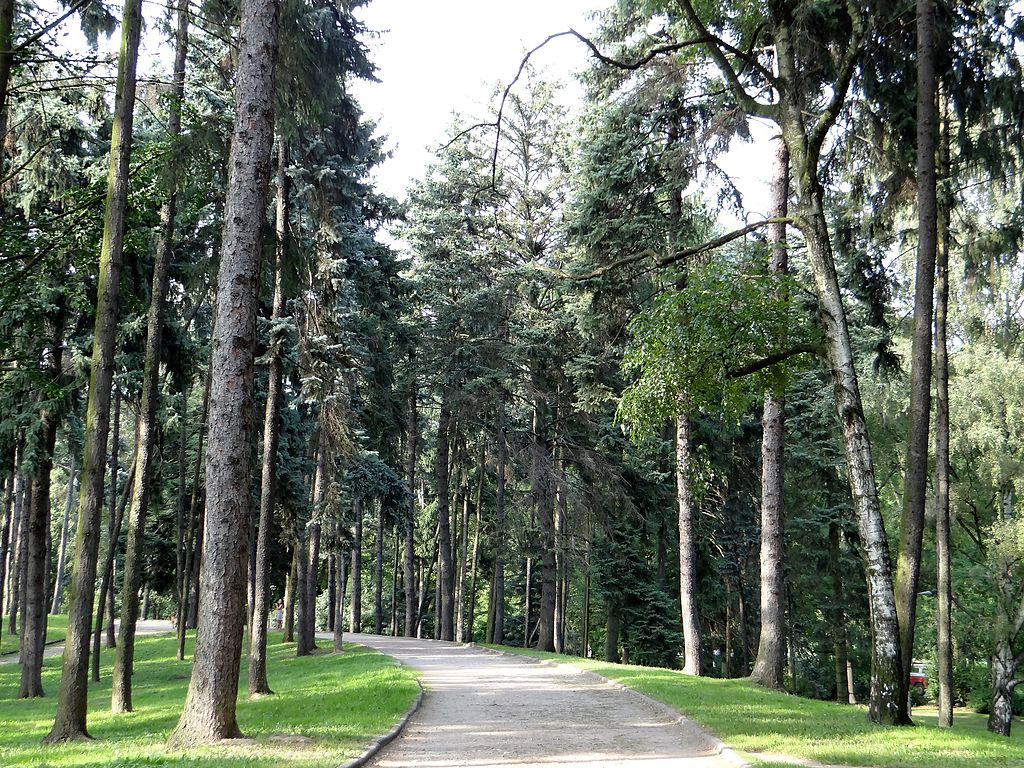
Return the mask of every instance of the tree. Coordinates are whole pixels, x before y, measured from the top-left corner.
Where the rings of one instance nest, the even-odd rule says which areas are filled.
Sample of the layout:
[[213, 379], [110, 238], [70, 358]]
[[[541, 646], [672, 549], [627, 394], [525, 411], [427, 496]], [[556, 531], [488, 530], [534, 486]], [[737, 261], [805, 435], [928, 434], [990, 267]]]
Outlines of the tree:
[[235, 90], [236, 112], [231, 149], [212, 356], [208, 444], [206, 462], [207, 523], [203, 547], [198, 630], [194, 665], [184, 709], [171, 742], [184, 744], [208, 742], [240, 736], [235, 714], [242, 634], [246, 612], [246, 554], [251, 501], [249, 496], [253, 358], [261, 235], [267, 192], [274, 119], [273, 87], [277, 48], [279, 4], [276, 0], [247, 0], [241, 4], [240, 53]]
[[131, 152], [133, 117], [136, 89], [136, 69], [142, 22], [140, 1], [125, 2], [118, 67], [118, 86], [115, 100], [103, 237], [99, 265], [98, 297], [82, 467], [83, 481], [81, 490], [70, 598], [68, 628], [62, 660], [62, 673], [54, 725], [44, 741], [51, 744], [88, 737], [86, 723], [89, 644], [99, 540], [100, 516], [103, 495], [104, 467], [110, 411], [110, 397], [119, 308], [119, 282], [122, 263], [128, 190], [128, 166]]

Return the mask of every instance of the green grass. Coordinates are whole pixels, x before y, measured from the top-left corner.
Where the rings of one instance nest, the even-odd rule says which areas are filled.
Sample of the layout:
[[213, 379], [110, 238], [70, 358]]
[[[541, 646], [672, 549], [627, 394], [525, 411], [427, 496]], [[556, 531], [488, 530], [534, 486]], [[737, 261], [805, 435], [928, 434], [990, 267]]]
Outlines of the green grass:
[[[294, 644], [280, 644], [280, 635], [271, 635], [268, 677], [276, 694], [250, 701], [244, 697], [246, 674], [244, 658], [237, 720], [244, 734], [258, 743], [226, 747], [169, 749], [166, 740], [178, 721], [192, 664], [175, 660], [175, 639], [169, 635], [140, 637], [136, 644], [136, 662], [133, 683], [135, 712], [125, 715], [110, 715], [110, 672], [114, 651], [103, 651], [102, 683], [90, 685], [89, 729], [96, 742], [43, 748], [40, 743], [52, 724], [61, 658], [46, 659], [43, 678], [47, 699], [17, 700], [18, 666], [0, 665], [0, 766], [43, 768], [62, 766], [129, 768], [161, 766], [187, 766], [194, 768], [269, 766], [276, 768], [300, 768], [341, 765], [360, 753], [377, 736], [387, 732], [411, 704], [419, 688], [412, 673], [381, 654], [357, 645], [346, 646], [346, 654], [334, 655], [325, 650], [311, 657], [294, 658]], [[267, 739], [276, 734], [300, 735], [314, 739], [312, 744], [276, 744]]]
[[[0, 662], [13, 659], [18, 651], [20, 646], [19, 635], [11, 635], [6, 632], [7, 623], [5, 618], [3, 622], [3, 630], [0, 634]], [[47, 644], [63, 641], [66, 635], [67, 627], [67, 615], [62, 615], [48, 617], [46, 639]]]
[[690, 677], [673, 670], [622, 665], [538, 652], [493, 646], [505, 650], [573, 665], [614, 680], [670, 706], [711, 731], [731, 747], [747, 754], [759, 766], [780, 766], [786, 763], [772, 760], [771, 755], [784, 755], [828, 764], [888, 768], [1024, 768], [1024, 723], [1016, 722], [1013, 736], [1008, 740], [985, 731], [985, 717], [966, 711], [956, 711], [953, 730], [937, 729], [935, 709], [915, 709], [917, 728], [886, 728], [868, 723], [865, 708], [812, 700], [766, 690], [744, 680], [726, 680]]

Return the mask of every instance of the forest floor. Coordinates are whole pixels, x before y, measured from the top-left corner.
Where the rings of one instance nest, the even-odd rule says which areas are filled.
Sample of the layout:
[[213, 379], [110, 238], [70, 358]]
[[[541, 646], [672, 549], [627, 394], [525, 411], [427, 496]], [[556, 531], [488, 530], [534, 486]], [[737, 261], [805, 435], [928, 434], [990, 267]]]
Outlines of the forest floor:
[[985, 728], [985, 717], [966, 710], [956, 710], [953, 730], [937, 729], [935, 709], [921, 707], [914, 711], [917, 728], [885, 728], [868, 723], [865, 707], [841, 705], [769, 691], [744, 680], [726, 680], [686, 676], [675, 670], [614, 664], [522, 649], [492, 646], [502, 651], [544, 659], [596, 673], [670, 706], [710, 731], [758, 766], [778, 766], [808, 763], [843, 766], [872, 766], [886, 768], [1024, 768], [1024, 723], [1017, 721], [1010, 740], [990, 733]]
[[370, 764], [376, 768], [459, 768], [470, 765], [491, 768], [610, 768], [724, 768], [735, 764], [716, 753], [716, 742], [694, 724], [680, 724], [678, 715], [661, 705], [566, 666], [544, 665], [459, 644], [367, 635], [345, 635], [347, 639], [373, 647], [416, 669], [426, 690], [423, 703], [400, 736]]
[[166, 742], [180, 715], [189, 680], [193, 639], [187, 645], [188, 662], [175, 660], [176, 639], [168, 634], [138, 638], [133, 684], [135, 712], [116, 716], [110, 713], [110, 679], [114, 650], [103, 650], [100, 683], [90, 685], [89, 729], [96, 741], [46, 748], [39, 744], [53, 722], [61, 659], [49, 657], [44, 664], [43, 681], [46, 699], [16, 700], [20, 669], [15, 665], [0, 665], [0, 767], [53, 768], [64, 766], [135, 768], [162, 766], [197, 768], [275, 767], [300, 768], [341, 765], [362, 753], [368, 744], [389, 730], [414, 701], [419, 689], [413, 674], [379, 653], [355, 646], [338, 656], [325, 649], [310, 657], [294, 658], [294, 644], [281, 644], [280, 633], [271, 633], [268, 673], [275, 695], [249, 700], [245, 698], [246, 664], [243, 656], [238, 718], [242, 731], [251, 739], [237, 745], [187, 749], [169, 749]]

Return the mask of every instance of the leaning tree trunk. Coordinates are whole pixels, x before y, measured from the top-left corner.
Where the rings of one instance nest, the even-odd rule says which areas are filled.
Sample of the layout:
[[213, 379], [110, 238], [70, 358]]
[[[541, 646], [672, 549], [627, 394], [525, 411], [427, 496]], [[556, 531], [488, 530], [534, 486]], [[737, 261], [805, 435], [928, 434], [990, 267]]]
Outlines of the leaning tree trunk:
[[[76, 471], [76, 458], [72, 451], [70, 459], [70, 464], [68, 472], [68, 482], [61, 528], [61, 536], [58, 551], [58, 556], [54, 579], [54, 587], [50, 610], [50, 615], [59, 615], [63, 596], [64, 577], [69, 529], [70, 512], [73, 504], [77, 476]], [[0, 575], [0, 586], [2, 586], [2, 575]]]
[[[760, 602], [761, 609], [760, 632], [757, 655], [750, 679], [766, 687], [782, 690], [785, 664], [784, 547], [783, 477], [785, 439], [784, 434], [784, 398], [781, 392], [767, 391], [764, 397], [762, 451], [761, 546], [760, 555], [761, 577]], [[789, 153], [784, 140], [780, 136], [775, 138], [775, 165], [771, 189], [772, 218], [783, 220], [788, 214], [789, 182]], [[769, 268], [774, 274], [786, 274], [788, 267], [786, 224], [781, 222], [771, 226], [769, 234], [772, 250]]]
[[[939, 247], [937, 253], [936, 278], [935, 333], [935, 457], [936, 469], [935, 506], [937, 634], [938, 727], [952, 727], [953, 713], [953, 675], [951, 561], [949, 484], [950, 480], [947, 318], [949, 286], [948, 279], [949, 232], [950, 201], [948, 193], [944, 193], [939, 221]], [[948, 128], [941, 133], [941, 156], [944, 175], [948, 181]]]
[[447, 390], [442, 395], [438, 421], [436, 462], [435, 469], [438, 519], [439, 523], [438, 586], [439, 603], [437, 608], [439, 640], [452, 641], [454, 634], [454, 592], [455, 582], [450, 521], [449, 470], [450, 438], [450, 410]]
[[[283, 399], [283, 345], [285, 340], [274, 330], [270, 343], [271, 353], [269, 365], [263, 432], [263, 452], [261, 470], [261, 489], [256, 549], [255, 586], [249, 648], [248, 692], [250, 696], [271, 694], [267, 674], [267, 636], [270, 604], [269, 555], [277, 479], [276, 467], [280, 433], [280, 412]], [[285, 314], [285, 304], [283, 274], [288, 252], [289, 182], [287, 171], [289, 151], [287, 142], [280, 136], [278, 142], [276, 208], [276, 244], [273, 263], [274, 286], [271, 325], [276, 329]]]
[[[158, 426], [157, 409], [161, 348], [176, 212], [176, 181], [172, 176], [170, 192], [160, 209], [161, 230], [153, 270], [150, 311], [148, 317], [143, 376], [143, 384], [136, 436], [135, 475], [128, 516], [127, 541], [123, 572], [122, 608], [117, 649], [112, 679], [112, 712], [117, 713], [133, 711], [131, 681], [133, 672], [136, 623], [139, 616], [139, 590], [143, 582], [142, 565], [145, 542], [145, 528], [153, 475]], [[181, 135], [180, 110], [184, 89], [188, 28], [188, 0], [179, 0], [173, 80], [169, 109], [168, 132], [173, 142]]]
[[276, 64], [279, 0], [242, 0], [235, 96], [236, 112], [230, 159], [213, 344], [208, 444], [206, 466], [207, 517], [203, 553], [195, 660], [185, 705], [172, 741], [177, 744], [212, 742], [241, 735], [235, 717], [242, 635], [247, 613], [246, 596], [248, 525], [250, 510], [253, 369], [262, 225], [266, 203], [274, 119], [274, 72]]
[[[50, 523], [50, 497], [52, 458], [59, 418], [57, 405], [44, 394], [47, 388], [41, 388], [36, 465], [30, 489], [30, 496], [25, 520], [26, 536], [21, 635], [21, 674], [19, 699], [44, 696], [41, 678], [47, 617], [48, 535]], [[63, 341], [66, 314], [65, 301], [61, 294], [55, 298], [56, 310], [45, 320], [47, 343], [44, 352], [45, 366], [42, 372], [45, 381], [52, 387], [58, 387], [62, 371]]]
[[404, 636], [414, 637], [416, 624], [415, 555], [415, 539], [416, 505], [415, 495], [416, 465], [418, 457], [418, 428], [415, 379], [410, 385], [408, 400], [408, 440], [406, 464], [406, 477], [409, 494], [409, 504], [404, 535], [403, 570], [405, 605]]
[[927, 487], [931, 382], [933, 302], [937, 240], [936, 148], [937, 142], [935, 19], [934, 0], [916, 0], [917, 46], [917, 168], [918, 246], [915, 285], [914, 318], [911, 358], [911, 385], [908, 433], [904, 474], [903, 508], [895, 584], [896, 604], [900, 632], [902, 668], [898, 704], [902, 709], [900, 717], [909, 720], [909, 680], [912, 666]]
[[684, 648], [683, 674], [701, 675], [701, 632], [700, 619], [697, 607], [697, 584], [696, 511], [691, 489], [691, 472], [690, 420], [686, 414], [680, 414], [676, 421], [676, 468], [679, 546], [680, 605], [682, 620]]

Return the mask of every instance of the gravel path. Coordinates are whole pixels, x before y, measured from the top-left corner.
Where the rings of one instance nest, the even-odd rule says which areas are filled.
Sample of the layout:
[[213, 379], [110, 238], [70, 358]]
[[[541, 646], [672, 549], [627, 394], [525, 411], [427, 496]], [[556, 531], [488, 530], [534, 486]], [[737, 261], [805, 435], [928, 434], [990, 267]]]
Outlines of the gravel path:
[[734, 764], [714, 752], [712, 740], [692, 725], [681, 725], [659, 704], [599, 681], [571, 667], [533, 663], [521, 658], [493, 654], [480, 649], [432, 641], [350, 634], [345, 639], [374, 648], [419, 671], [426, 693], [423, 704], [400, 736], [369, 765], [386, 768], [615, 768], [619, 766], [638, 768], [724, 768]]
[[[173, 632], [174, 628], [169, 620], [138, 620], [135, 635], [140, 636]], [[44, 659], [58, 657], [63, 654], [64, 646], [63, 642], [47, 644], [43, 652]], [[13, 664], [18, 663], [18, 655], [16, 651], [5, 651], [0, 658], [0, 664]], [[119, 620], [115, 620], [115, 632], [119, 625]], [[92, 647], [90, 640], [90, 648]]]

